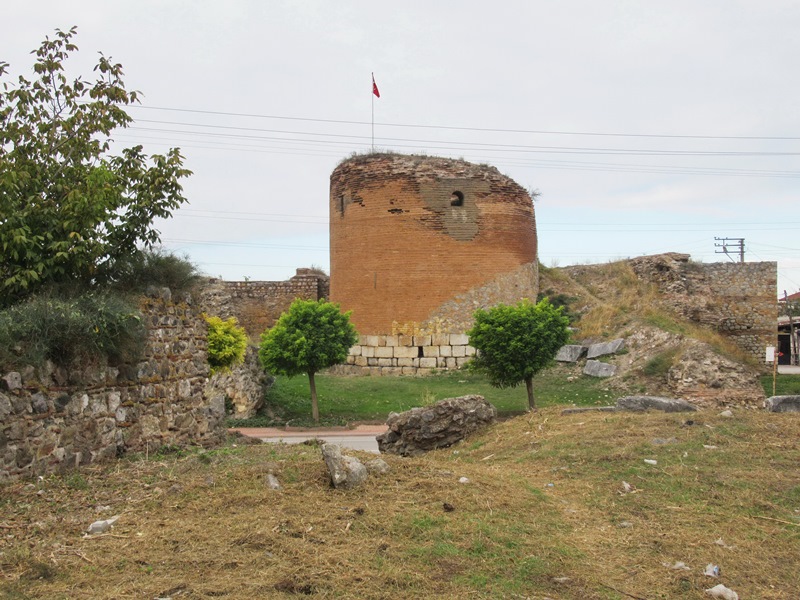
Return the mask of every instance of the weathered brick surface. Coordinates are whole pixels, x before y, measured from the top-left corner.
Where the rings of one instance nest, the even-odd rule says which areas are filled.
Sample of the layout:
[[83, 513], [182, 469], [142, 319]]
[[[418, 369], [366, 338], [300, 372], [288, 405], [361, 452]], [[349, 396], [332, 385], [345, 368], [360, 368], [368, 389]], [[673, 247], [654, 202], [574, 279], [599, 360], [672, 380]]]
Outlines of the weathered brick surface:
[[362, 334], [383, 334], [462, 333], [469, 328], [474, 309], [528, 297], [535, 299], [537, 291], [536, 232], [532, 200], [523, 188], [491, 167], [440, 158], [394, 155], [369, 155], [342, 162], [331, 175], [330, 205], [331, 233], [331, 299], [351, 311], [354, 324]]

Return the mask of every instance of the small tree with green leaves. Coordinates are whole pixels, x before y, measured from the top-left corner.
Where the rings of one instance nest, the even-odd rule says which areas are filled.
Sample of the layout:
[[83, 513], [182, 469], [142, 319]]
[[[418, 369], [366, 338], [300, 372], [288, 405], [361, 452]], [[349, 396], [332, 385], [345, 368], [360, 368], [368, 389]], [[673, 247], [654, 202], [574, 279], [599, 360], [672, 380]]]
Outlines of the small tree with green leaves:
[[557, 352], [569, 339], [569, 319], [562, 314], [562, 309], [555, 307], [545, 298], [536, 304], [526, 299], [515, 305], [499, 305], [487, 310], [481, 309], [475, 312], [473, 328], [468, 332], [471, 345], [477, 349], [478, 353], [471, 363], [472, 368], [485, 373], [492, 385], [500, 388], [515, 387], [524, 381], [527, 389], [529, 410], [536, 410], [533, 388], [533, 377], [551, 363]]
[[317, 301], [296, 299], [273, 327], [262, 334], [259, 357], [265, 370], [290, 377], [300, 374], [308, 374], [312, 404], [312, 415], [315, 422], [319, 422], [319, 410], [314, 376], [318, 371], [343, 362], [346, 358], [349, 350], [358, 340], [358, 335], [349, 318], [350, 312], [342, 313], [338, 304], [330, 303], [324, 300]]

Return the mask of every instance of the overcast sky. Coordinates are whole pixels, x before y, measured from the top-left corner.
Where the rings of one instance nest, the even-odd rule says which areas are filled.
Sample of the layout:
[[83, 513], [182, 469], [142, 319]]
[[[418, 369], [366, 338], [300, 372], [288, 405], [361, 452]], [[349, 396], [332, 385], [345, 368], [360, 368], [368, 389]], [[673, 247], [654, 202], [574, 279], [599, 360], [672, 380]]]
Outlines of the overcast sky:
[[45, 1], [5, 2], [0, 27], [0, 61], [9, 62], [12, 75], [31, 74], [31, 50], [56, 29], [77, 25], [79, 52], [68, 62], [68, 72], [89, 77], [99, 50], [124, 65], [128, 87], [144, 92], [143, 106], [129, 109], [136, 123], [114, 137], [122, 145], [143, 144], [151, 154], [179, 145], [194, 175], [184, 185], [190, 204], [159, 225], [165, 246], [187, 253], [206, 273], [230, 279], [285, 280], [300, 266], [316, 265], [328, 269], [328, 176], [342, 158], [371, 149], [372, 71], [382, 96], [374, 99], [375, 148], [456, 157], [493, 164], [524, 187], [542, 192], [536, 203], [540, 260], [550, 267], [671, 251], [685, 252], [704, 262], [733, 260], [715, 248], [715, 237], [745, 238], [746, 261], [778, 260], [779, 294], [800, 290], [800, 1], [683, 0], [618, 2], [594, 0], [324, 1]]

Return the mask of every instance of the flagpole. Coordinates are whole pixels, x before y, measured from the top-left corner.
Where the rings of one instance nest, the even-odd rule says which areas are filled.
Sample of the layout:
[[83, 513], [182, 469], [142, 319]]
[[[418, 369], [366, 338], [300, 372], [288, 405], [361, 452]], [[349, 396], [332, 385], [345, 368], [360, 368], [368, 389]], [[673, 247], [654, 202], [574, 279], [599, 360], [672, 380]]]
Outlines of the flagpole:
[[370, 91], [371, 101], [371, 136], [372, 134], [371, 140], [372, 152], [374, 153], [375, 150], [374, 145], [374, 96], [375, 98], [374, 91], [374, 73], [371, 73], [372, 81], [372, 86]]

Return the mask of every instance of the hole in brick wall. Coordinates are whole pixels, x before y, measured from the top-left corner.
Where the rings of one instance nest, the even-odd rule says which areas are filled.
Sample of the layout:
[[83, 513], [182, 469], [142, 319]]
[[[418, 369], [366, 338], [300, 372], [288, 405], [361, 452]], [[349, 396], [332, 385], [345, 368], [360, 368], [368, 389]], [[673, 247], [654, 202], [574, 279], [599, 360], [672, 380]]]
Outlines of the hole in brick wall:
[[463, 206], [464, 200], [464, 194], [460, 191], [452, 191], [450, 206]]
[[388, 209], [388, 212], [394, 214], [399, 214], [405, 211], [402, 210], [404, 209], [398, 208], [391, 208], [393, 209]]
[[340, 195], [339, 201], [340, 203], [339, 207], [340, 213], [340, 215], [344, 215], [345, 205], [345, 197], [344, 195]]
[[424, 347], [420, 346], [418, 348], [418, 358], [423, 358], [424, 356], [423, 348]]

